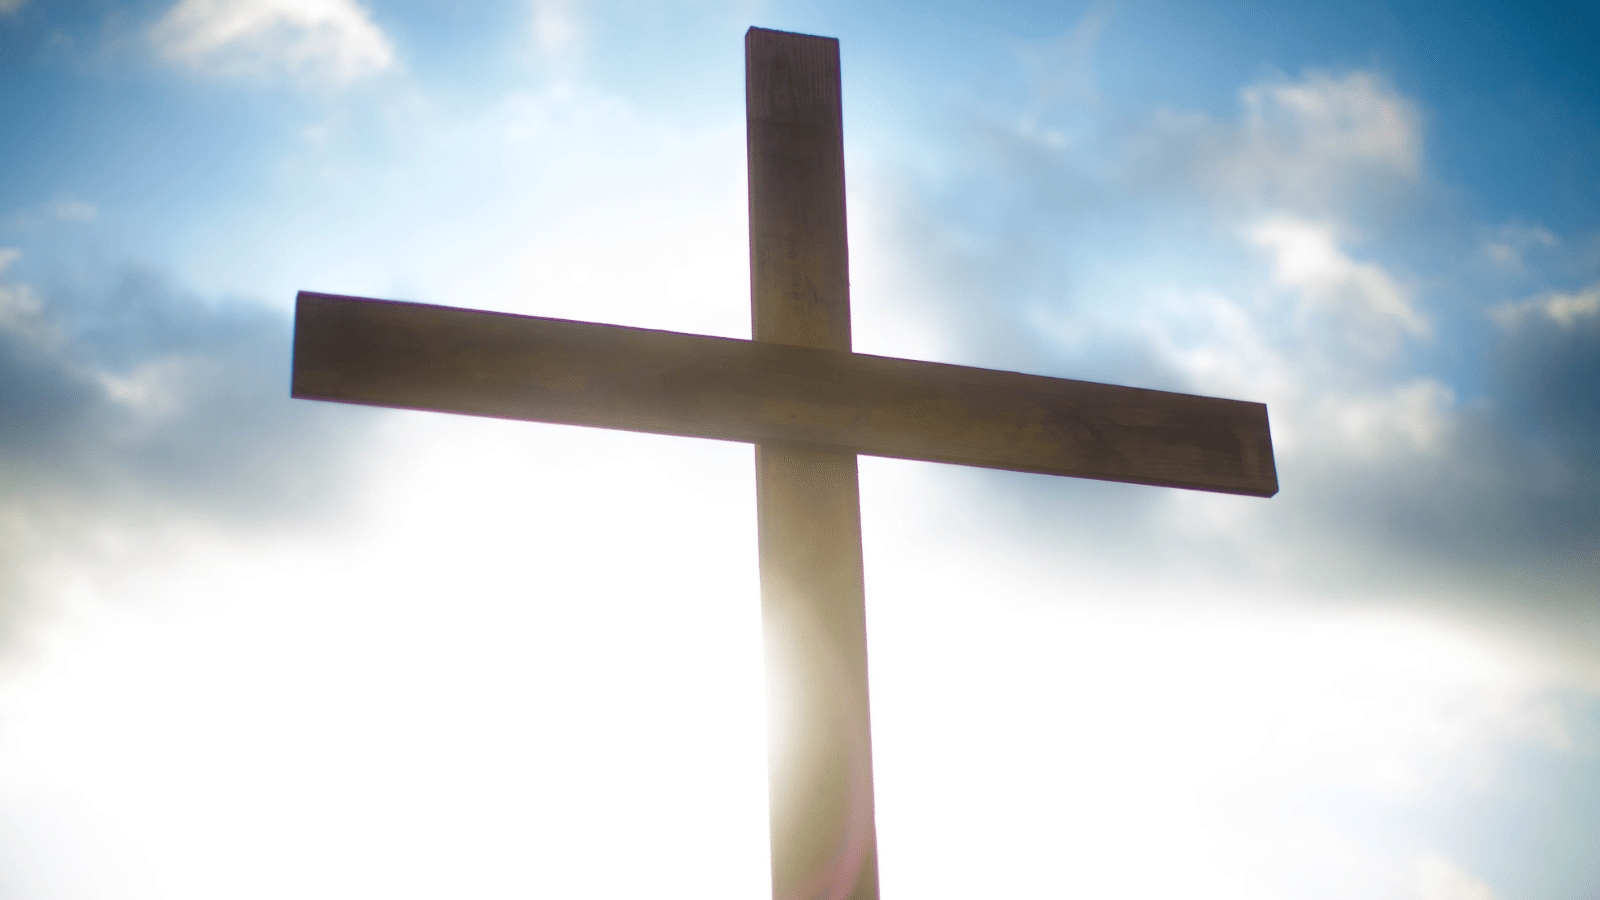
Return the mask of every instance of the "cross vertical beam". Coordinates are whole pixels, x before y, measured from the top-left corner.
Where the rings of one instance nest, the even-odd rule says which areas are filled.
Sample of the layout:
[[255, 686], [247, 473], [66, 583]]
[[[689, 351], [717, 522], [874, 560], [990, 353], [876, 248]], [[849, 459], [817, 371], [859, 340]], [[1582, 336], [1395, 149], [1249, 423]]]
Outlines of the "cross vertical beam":
[[[878, 900], [857, 461], [853, 452], [764, 443], [756, 447], [758, 521], [762, 603], [768, 673], [769, 781], [773, 897], [777, 900]], [[747, 127], [753, 334], [756, 341], [849, 352], [851, 348], [838, 40], [751, 28], [746, 35]]]

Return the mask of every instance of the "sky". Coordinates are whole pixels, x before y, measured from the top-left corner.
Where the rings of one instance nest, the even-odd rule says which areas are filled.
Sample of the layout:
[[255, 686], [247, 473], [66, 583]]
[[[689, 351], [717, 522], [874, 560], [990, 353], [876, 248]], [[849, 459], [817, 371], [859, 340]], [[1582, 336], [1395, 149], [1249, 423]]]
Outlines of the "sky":
[[340, 0], [0, 1], [0, 896], [12, 900], [415, 897], [759, 897], [768, 894], [764, 717], [752, 454], [748, 445], [290, 400], [291, 300], [300, 289], [749, 338], [741, 36], [750, 25], [840, 38], [856, 350], [1267, 403], [1282, 492], [1267, 500], [863, 457], [860, 462], [882, 896], [1238, 900], [1584, 900], [1600, 896], [1600, 127], [1600, 8], [1591, 3], [1235, 2], [407, 2]]

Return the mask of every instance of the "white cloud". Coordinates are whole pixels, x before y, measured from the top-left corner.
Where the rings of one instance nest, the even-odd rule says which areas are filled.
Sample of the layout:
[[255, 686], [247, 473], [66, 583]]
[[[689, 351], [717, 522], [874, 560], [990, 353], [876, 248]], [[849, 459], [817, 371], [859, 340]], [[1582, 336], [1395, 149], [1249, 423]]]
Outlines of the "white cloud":
[[98, 209], [93, 204], [69, 198], [62, 198], [55, 202], [52, 212], [57, 219], [64, 221], [94, 221], [98, 216]]
[[109, 400], [140, 417], [142, 429], [176, 416], [183, 410], [185, 395], [206, 381], [204, 366], [178, 356], [168, 356], [149, 362], [125, 374], [102, 371], [95, 373], [95, 378]]
[[1484, 242], [1483, 254], [1496, 265], [1506, 269], [1519, 270], [1523, 267], [1525, 253], [1532, 248], [1554, 248], [1561, 243], [1559, 238], [1544, 227], [1513, 222], [1498, 228], [1492, 237]]
[[[144, 363], [125, 373], [106, 370], [84, 360], [74, 360], [66, 353], [68, 336], [59, 324], [50, 320], [39, 297], [27, 283], [0, 280], [0, 332], [10, 332], [26, 341], [32, 351], [50, 358], [79, 382], [97, 384], [107, 400], [131, 415], [123, 429], [129, 435], [145, 433], [152, 427], [181, 413], [188, 396], [207, 382], [206, 361], [177, 355], [169, 355]], [[0, 248], [0, 275], [22, 255], [16, 248]]]
[[[28, 285], [22, 284], [0, 283], [0, 329], [29, 335], [41, 310], [41, 304]], [[10, 260], [5, 258], [6, 253], [16, 254], [14, 250], [0, 250], [0, 272]]]
[[351, 0], [180, 0], [155, 27], [154, 36], [166, 58], [220, 75], [263, 74], [283, 70], [342, 83], [387, 69], [394, 63], [394, 48], [385, 34], [371, 20], [368, 11]]
[[1368, 352], [1379, 353], [1389, 350], [1401, 332], [1420, 337], [1430, 333], [1429, 323], [1413, 307], [1407, 292], [1379, 265], [1353, 260], [1340, 249], [1333, 226], [1289, 216], [1278, 216], [1253, 224], [1247, 231], [1249, 240], [1274, 256], [1273, 282], [1299, 294], [1302, 314], [1325, 313], [1342, 320], [1353, 343]]
[[1297, 81], [1275, 80], [1242, 88], [1243, 121], [1237, 126], [1215, 125], [1201, 115], [1167, 111], [1156, 116], [1150, 135], [1158, 145], [1174, 139], [1199, 143], [1186, 152], [1196, 154], [1205, 188], [1228, 200], [1266, 201], [1290, 209], [1322, 212], [1370, 203], [1394, 185], [1414, 183], [1423, 170], [1422, 120], [1414, 105], [1374, 73], [1357, 71], [1338, 77], [1314, 71]]
[[52, 199], [14, 213], [10, 221], [12, 227], [29, 230], [44, 227], [53, 221], [66, 222], [92, 222], [98, 218], [99, 210], [94, 204], [63, 194]]
[[1100, 2], [1091, 7], [1071, 30], [1047, 42], [1034, 46], [1023, 46], [1018, 53], [1031, 72], [1036, 105], [1042, 107], [1063, 99], [1092, 103], [1099, 99], [1093, 71], [1095, 49], [1114, 9], [1112, 3]]
[[1175, 291], [1145, 329], [1147, 338], [1160, 351], [1162, 358], [1178, 366], [1188, 377], [1191, 385], [1202, 385], [1219, 395], [1244, 397], [1274, 405], [1296, 402], [1304, 388], [1302, 375], [1292, 358], [1284, 354], [1262, 329], [1265, 322], [1228, 296], [1214, 291]]
[[1600, 316], [1600, 282], [1596, 282], [1574, 293], [1551, 292], [1526, 300], [1495, 305], [1488, 312], [1490, 318], [1500, 327], [1509, 330], [1519, 327], [1530, 318], [1545, 318], [1557, 324], [1564, 330], [1571, 330], [1582, 320]]
[[9, 15], [19, 11], [27, 0], [0, 0], [0, 15]]
[[1400, 454], [1427, 455], [1438, 451], [1453, 421], [1449, 413], [1454, 401], [1454, 392], [1436, 380], [1424, 378], [1393, 386], [1379, 394], [1363, 395], [1330, 393], [1321, 398], [1313, 414], [1324, 433], [1337, 439], [1334, 444], [1344, 456], [1367, 460], [1389, 459]]
[[[45, 349], [58, 345], [62, 337], [58, 329], [45, 322], [42, 313], [42, 303], [28, 284], [0, 280], [0, 332], [9, 331]], [[21, 251], [15, 248], [0, 248], [0, 276], [21, 256]]]
[[1354, 72], [1337, 79], [1314, 71], [1303, 82], [1253, 86], [1242, 90], [1248, 120], [1247, 131], [1258, 146], [1292, 150], [1304, 159], [1343, 164], [1358, 162], [1412, 176], [1418, 172], [1421, 156], [1421, 138], [1418, 117], [1409, 101], [1395, 93], [1372, 73]]
[[1442, 857], [1429, 854], [1418, 857], [1415, 864], [1417, 900], [1497, 900], [1496, 895], [1490, 887], [1481, 880]]

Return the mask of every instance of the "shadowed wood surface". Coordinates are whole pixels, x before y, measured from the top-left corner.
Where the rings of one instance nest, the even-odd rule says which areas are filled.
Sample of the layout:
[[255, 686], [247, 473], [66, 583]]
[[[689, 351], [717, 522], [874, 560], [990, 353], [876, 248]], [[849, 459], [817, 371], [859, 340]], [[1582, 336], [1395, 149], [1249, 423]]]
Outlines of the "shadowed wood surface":
[[[768, 686], [771, 879], [773, 900], [879, 900], [857, 457], [853, 448], [762, 442], [756, 445], [756, 483], [762, 603]], [[746, 35], [747, 164], [750, 232], [752, 327], [756, 347], [778, 351], [777, 359], [852, 359], [838, 40], [751, 28]], [[741, 401], [738, 416], [760, 409], [777, 422], [818, 421], [819, 397], [769, 392], [808, 378], [782, 363], [757, 379], [765, 396]]]
[[293, 387], [297, 397], [750, 442], [782, 442], [882, 456], [1260, 496], [1275, 495], [1277, 487], [1266, 409], [1263, 404], [778, 344], [302, 292], [297, 303]]
[[752, 335], [755, 340], [842, 351], [851, 349], [839, 45], [836, 39], [751, 28], [746, 36], [747, 163], [752, 291]]

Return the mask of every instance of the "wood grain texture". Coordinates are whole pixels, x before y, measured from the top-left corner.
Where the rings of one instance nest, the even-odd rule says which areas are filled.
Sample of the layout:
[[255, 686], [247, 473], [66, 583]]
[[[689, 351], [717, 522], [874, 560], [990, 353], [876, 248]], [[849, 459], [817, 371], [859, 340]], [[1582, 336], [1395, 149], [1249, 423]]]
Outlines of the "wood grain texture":
[[751, 28], [746, 35], [747, 141], [753, 337], [760, 341], [847, 351], [851, 349], [839, 49], [837, 39]]
[[[875, 900], [879, 898], [857, 457], [853, 450], [762, 441], [756, 445], [756, 484], [763, 622], [768, 662], [771, 877], [773, 900]], [[839, 50], [836, 39], [751, 28], [746, 35], [747, 131], [753, 333], [758, 341], [783, 351], [811, 348], [848, 358], [851, 345]], [[757, 403], [780, 417], [804, 415], [782, 409], [796, 398], [778, 394]], [[765, 376], [769, 384], [787, 383], [796, 376], [779, 371]]]
[[1275, 495], [1277, 486], [1266, 408], [1261, 404], [966, 367], [751, 341], [302, 292], [297, 300], [293, 394], [298, 397], [749, 442], [778, 442], [891, 457], [1260, 496]]
[[760, 443], [756, 448], [757, 503], [762, 611], [768, 686], [771, 867], [774, 900], [809, 900], [820, 897], [877, 900], [878, 890], [863, 556], [856, 454], [839, 451]]

